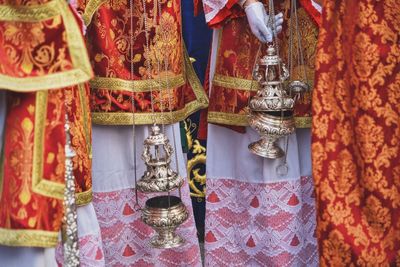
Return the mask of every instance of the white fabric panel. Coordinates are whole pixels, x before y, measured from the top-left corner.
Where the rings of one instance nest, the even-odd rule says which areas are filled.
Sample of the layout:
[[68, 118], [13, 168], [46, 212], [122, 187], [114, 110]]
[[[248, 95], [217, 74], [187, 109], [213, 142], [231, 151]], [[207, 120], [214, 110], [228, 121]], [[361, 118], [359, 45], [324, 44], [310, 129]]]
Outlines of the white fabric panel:
[[209, 96], [211, 92], [213, 78], [215, 73], [216, 65], [216, 61], [218, 53], [219, 42], [220, 40], [219, 36], [221, 33], [222, 29], [215, 29], [217, 30], [213, 30], [212, 43], [210, 59], [210, 64], [209, 81]]
[[77, 208], [78, 230], [78, 235], [79, 237], [83, 237], [88, 235], [92, 235], [99, 236], [100, 234], [100, 226], [99, 226], [95, 211], [92, 203]]
[[[287, 180], [295, 180], [302, 176], [307, 176], [311, 175], [310, 158], [310, 130], [303, 129], [297, 130], [298, 134], [290, 134], [287, 157], [287, 162], [289, 169], [287, 175], [281, 177], [276, 172], [276, 168], [284, 161], [283, 157], [279, 159], [265, 159], [252, 153], [247, 149], [250, 143], [259, 140], [259, 135], [252, 129], [247, 126], [245, 134], [239, 133], [227, 128], [211, 124], [208, 127], [207, 152], [207, 179], [214, 179], [221, 178], [230, 179], [234, 179], [246, 182], [255, 183], [266, 183]], [[285, 147], [285, 138], [281, 138], [278, 143], [283, 150]], [[299, 153], [299, 147], [302, 154]]]
[[[133, 133], [132, 126], [105, 126], [93, 125], [93, 192], [107, 192], [130, 188], [134, 188], [134, 178], [135, 172], [133, 154]], [[165, 131], [174, 149], [174, 140], [172, 130], [173, 126], [175, 130], [176, 144], [177, 150], [173, 157], [171, 164], [172, 169], [176, 171], [175, 154], [178, 156], [179, 174], [186, 178], [186, 172], [185, 163], [181, 146], [179, 124], [177, 123], [172, 126], [165, 126]], [[136, 152], [136, 160], [137, 166], [136, 173], [138, 181], [144, 173], [145, 169], [145, 165], [141, 157], [143, 150], [143, 142], [150, 132], [150, 126], [135, 126]]]
[[4, 135], [3, 137], [4, 129], [5, 118], [6, 108], [5, 98], [6, 92], [1, 90], [0, 90], [0, 151], [2, 150], [2, 146]]
[[55, 248], [44, 248], [12, 247], [0, 246], [0, 267], [56, 267], [57, 265], [55, 259]]

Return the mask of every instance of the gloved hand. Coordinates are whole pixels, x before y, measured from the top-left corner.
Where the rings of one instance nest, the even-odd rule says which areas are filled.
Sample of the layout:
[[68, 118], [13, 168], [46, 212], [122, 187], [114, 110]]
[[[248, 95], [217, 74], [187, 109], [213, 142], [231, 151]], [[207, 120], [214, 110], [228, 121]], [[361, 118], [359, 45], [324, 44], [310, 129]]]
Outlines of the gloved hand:
[[[264, 43], [272, 41], [273, 37], [273, 30], [267, 26], [269, 18], [267, 14], [263, 4], [260, 2], [254, 2], [245, 7], [245, 12], [252, 32], [260, 41]], [[284, 14], [280, 13], [275, 16], [275, 28], [276, 30], [275, 35], [280, 33], [282, 29], [283, 19], [283, 15]]]

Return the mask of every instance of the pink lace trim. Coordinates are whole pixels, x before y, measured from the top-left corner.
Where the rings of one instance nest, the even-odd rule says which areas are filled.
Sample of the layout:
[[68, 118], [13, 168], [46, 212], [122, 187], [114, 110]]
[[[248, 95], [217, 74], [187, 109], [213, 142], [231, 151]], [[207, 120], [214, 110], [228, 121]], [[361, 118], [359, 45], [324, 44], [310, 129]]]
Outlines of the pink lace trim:
[[[134, 191], [130, 189], [126, 189], [112, 192], [94, 193], [93, 203], [101, 230], [106, 266], [138, 266], [142, 267], [151, 266], [201, 266], [200, 252], [199, 249], [193, 215], [181, 226], [179, 227], [178, 232], [186, 241], [185, 245], [179, 248], [169, 249], [154, 249], [149, 246], [149, 238], [154, 235], [154, 231], [140, 220], [140, 212], [134, 210], [135, 198]], [[187, 190], [183, 190], [183, 200], [190, 212], [192, 211], [190, 199]], [[140, 204], [143, 205], [149, 196], [140, 194], [139, 199]]]
[[[80, 262], [82, 267], [94, 267], [105, 266], [103, 249], [102, 248], [102, 244], [101, 239], [99, 235], [88, 235], [80, 238], [79, 242]], [[59, 244], [56, 249], [56, 260], [59, 266], [63, 266], [63, 251], [62, 246], [63, 245]]]
[[226, 179], [207, 179], [207, 201], [206, 220], [205, 255], [206, 266], [314, 266], [318, 266], [318, 258], [317, 243], [315, 233], [316, 224], [315, 213], [315, 200], [312, 177], [304, 177], [294, 181], [286, 181], [264, 184], [255, 184]]

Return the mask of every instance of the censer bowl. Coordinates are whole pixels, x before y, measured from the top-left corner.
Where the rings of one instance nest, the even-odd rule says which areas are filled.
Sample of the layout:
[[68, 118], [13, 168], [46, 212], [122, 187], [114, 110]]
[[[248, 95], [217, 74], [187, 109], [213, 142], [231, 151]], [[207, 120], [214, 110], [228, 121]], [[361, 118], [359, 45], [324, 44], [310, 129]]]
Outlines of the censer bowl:
[[[282, 116], [278, 116], [274, 113], [281, 113], [279, 112], [272, 113], [260, 112], [252, 112], [249, 116], [249, 124], [254, 130], [258, 132], [261, 137], [261, 139], [255, 142], [251, 143], [248, 147], [251, 152], [262, 157], [272, 159], [276, 159], [284, 156], [283, 150], [277, 145], [276, 141], [280, 138], [288, 135], [294, 132], [295, 128], [295, 124], [294, 119], [292, 113], [285, 112]], [[289, 114], [289, 116], [284, 116]]]
[[187, 209], [180, 198], [175, 196], [157, 196], [147, 200], [144, 208], [143, 208], [141, 217], [143, 222], [153, 228], [157, 233], [157, 235], [151, 238], [150, 244], [155, 248], [171, 248], [180, 246], [185, 243], [184, 239], [175, 232], [177, 227], [183, 223], [189, 216]]

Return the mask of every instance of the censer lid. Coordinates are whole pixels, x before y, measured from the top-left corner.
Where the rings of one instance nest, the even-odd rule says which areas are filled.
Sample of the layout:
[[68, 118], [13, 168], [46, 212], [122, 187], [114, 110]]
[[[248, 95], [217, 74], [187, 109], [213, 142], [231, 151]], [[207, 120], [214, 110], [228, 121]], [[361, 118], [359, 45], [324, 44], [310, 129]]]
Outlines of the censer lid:
[[260, 59], [261, 65], [272, 66], [281, 64], [281, 60], [279, 56], [278, 56], [275, 48], [273, 45], [269, 45], [267, 49], [267, 53], [265, 56]]
[[149, 136], [144, 140], [144, 144], [147, 145], [154, 145], [152, 146], [159, 145], [163, 145], [169, 142], [168, 138], [162, 133], [160, 127], [157, 125], [153, 125], [151, 128], [152, 131], [151, 132]]

